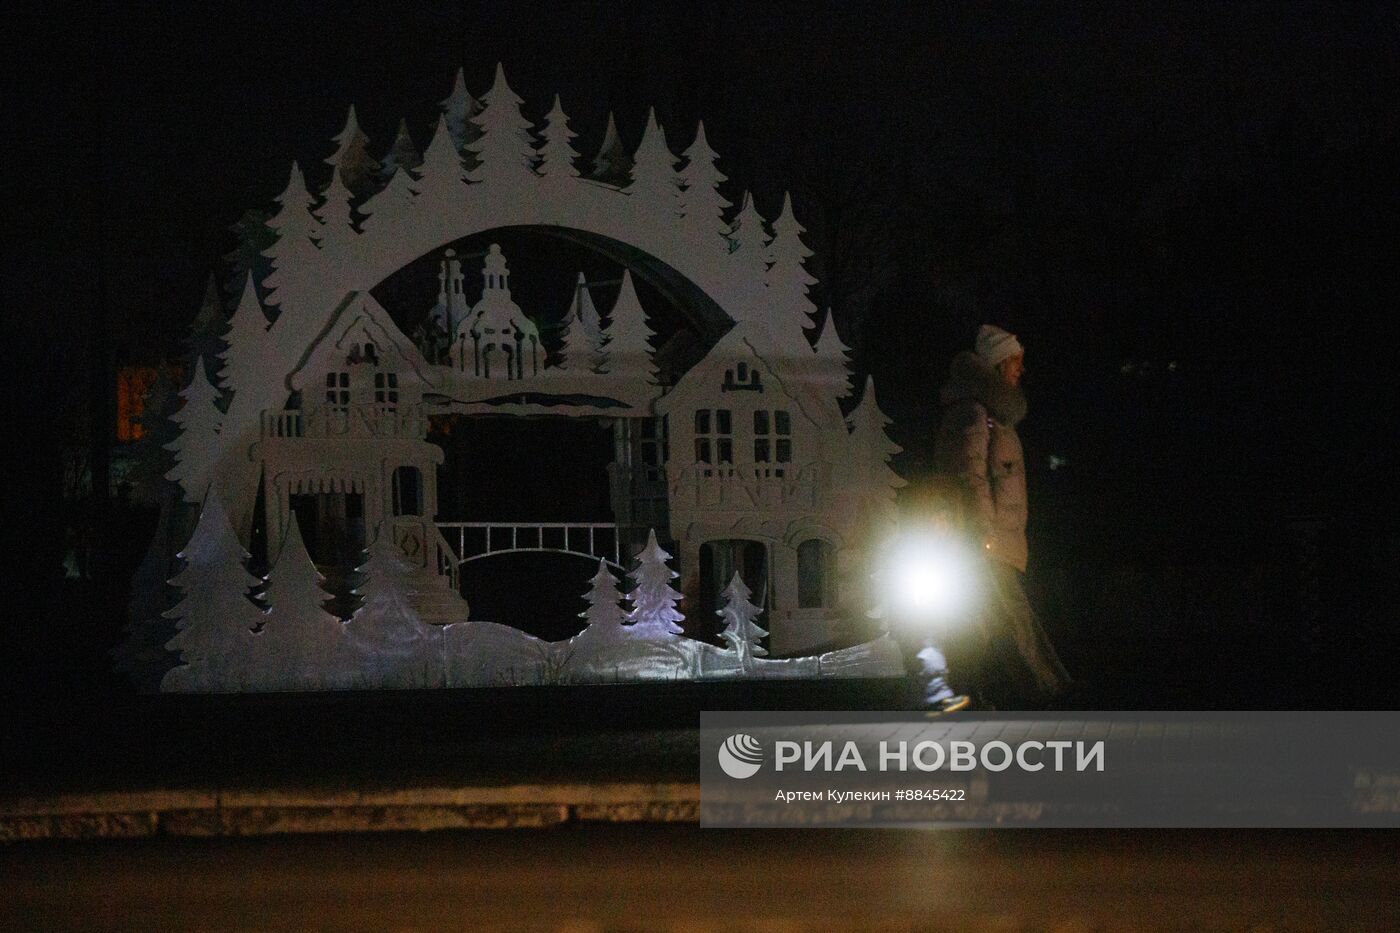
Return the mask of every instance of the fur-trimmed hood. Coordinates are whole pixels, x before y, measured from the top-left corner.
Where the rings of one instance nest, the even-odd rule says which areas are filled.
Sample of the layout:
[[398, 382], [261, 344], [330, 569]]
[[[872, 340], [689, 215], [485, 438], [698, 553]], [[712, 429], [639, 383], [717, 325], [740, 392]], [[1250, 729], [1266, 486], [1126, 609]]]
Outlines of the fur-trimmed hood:
[[968, 400], [982, 404], [994, 420], [1007, 427], [1014, 427], [1027, 415], [1027, 402], [1023, 392], [1017, 387], [1006, 385], [998, 372], [989, 366], [976, 353], [965, 351], [955, 356], [950, 366], [948, 379], [940, 391], [940, 400], [944, 406]]

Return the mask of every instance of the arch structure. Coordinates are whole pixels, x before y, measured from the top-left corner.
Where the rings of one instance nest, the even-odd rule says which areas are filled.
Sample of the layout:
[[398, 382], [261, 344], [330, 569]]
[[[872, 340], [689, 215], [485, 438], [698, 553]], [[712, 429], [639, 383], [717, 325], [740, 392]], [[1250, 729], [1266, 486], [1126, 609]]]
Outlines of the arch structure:
[[[389, 523], [427, 574], [445, 574], [460, 558], [435, 522], [440, 449], [427, 440], [429, 418], [436, 414], [569, 415], [605, 419], [613, 425], [616, 456], [607, 469], [614, 521], [624, 528], [654, 529], [678, 557], [682, 579], [693, 582], [695, 558], [705, 541], [756, 537], [772, 549], [771, 651], [783, 655], [831, 640], [831, 607], [799, 606], [797, 546], [819, 537], [833, 550], [835, 566], [859, 566], [841, 556], [891, 518], [892, 452], [870, 383], [849, 415], [843, 412], [850, 376], [847, 354], [828, 315], [816, 341], [806, 249], [788, 197], [770, 224], [746, 194], [737, 210], [720, 194], [716, 157], [700, 126], [683, 156], [674, 154], [653, 115], [635, 152], [628, 155], [611, 133], [594, 165], [630, 163], [630, 172], [603, 179], [581, 176], [566, 119], [557, 101], [544, 126], [531, 127], [500, 70], [480, 103], [450, 97], [417, 167], [357, 180], [349, 147], [367, 145], [351, 116], [327, 182], [311, 190], [296, 165], [270, 224], [278, 238], [265, 254], [272, 268], [235, 313], [228, 357], [259, 361], [226, 372], [228, 403], [207, 475], [185, 482], [214, 484], [246, 543], [260, 488], [274, 561], [295, 491], [328, 480], [332, 488], [361, 489], [366, 527]], [[616, 305], [600, 315], [583, 281], [567, 317], [561, 365], [548, 365], [539, 326], [511, 297], [509, 258], [493, 243], [483, 257], [457, 257], [448, 244], [500, 228], [525, 228], [575, 240], [610, 256], [626, 268]], [[643, 277], [674, 303], [710, 348], [674, 385], [659, 385], [651, 327], [631, 285], [631, 276]], [[440, 295], [421, 333], [405, 334], [370, 291], [401, 267], [430, 256], [440, 265]], [[833, 587], [852, 601], [856, 587]]]
[[612, 523], [524, 522], [520, 523], [474, 522], [439, 522], [438, 526], [452, 546], [459, 565], [506, 554], [531, 553], [552, 553], [602, 561], [618, 572], [625, 573], [624, 552], [626, 529]]

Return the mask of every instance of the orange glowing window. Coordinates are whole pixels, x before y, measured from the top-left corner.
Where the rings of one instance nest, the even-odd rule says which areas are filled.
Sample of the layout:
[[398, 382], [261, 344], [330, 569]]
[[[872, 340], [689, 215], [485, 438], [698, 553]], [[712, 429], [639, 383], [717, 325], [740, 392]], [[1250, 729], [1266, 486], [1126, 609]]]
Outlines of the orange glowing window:
[[145, 433], [140, 421], [148, 392], [156, 380], [158, 373], [156, 367], [128, 366], [120, 369], [117, 374], [117, 386], [116, 439], [120, 442], [128, 442], [140, 439]]

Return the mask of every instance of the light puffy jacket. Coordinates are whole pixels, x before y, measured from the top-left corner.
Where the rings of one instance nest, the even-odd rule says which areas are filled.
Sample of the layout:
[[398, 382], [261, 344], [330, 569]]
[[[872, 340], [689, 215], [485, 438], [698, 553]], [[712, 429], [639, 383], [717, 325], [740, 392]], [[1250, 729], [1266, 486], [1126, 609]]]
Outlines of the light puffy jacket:
[[935, 447], [935, 467], [941, 472], [962, 479], [971, 500], [968, 513], [990, 557], [1024, 572], [1027, 566], [1028, 550], [1026, 535], [1028, 508], [1024, 452], [1015, 428], [1028, 411], [1025, 397], [1019, 388], [1008, 385], [996, 371], [971, 352], [962, 352], [953, 359], [947, 381], [939, 394], [944, 410]]

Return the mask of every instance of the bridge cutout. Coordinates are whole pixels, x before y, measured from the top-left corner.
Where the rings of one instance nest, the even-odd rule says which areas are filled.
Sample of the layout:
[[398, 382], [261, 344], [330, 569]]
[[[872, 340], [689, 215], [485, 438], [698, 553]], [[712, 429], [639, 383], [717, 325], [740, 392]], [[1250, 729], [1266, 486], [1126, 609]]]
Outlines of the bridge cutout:
[[454, 549], [458, 566], [497, 555], [527, 553], [558, 553], [607, 562], [614, 570], [625, 573], [627, 569], [623, 565], [628, 527], [614, 523], [577, 523], [555, 522], [519, 523], [485, 522], [436, 522], [437, 526]]

